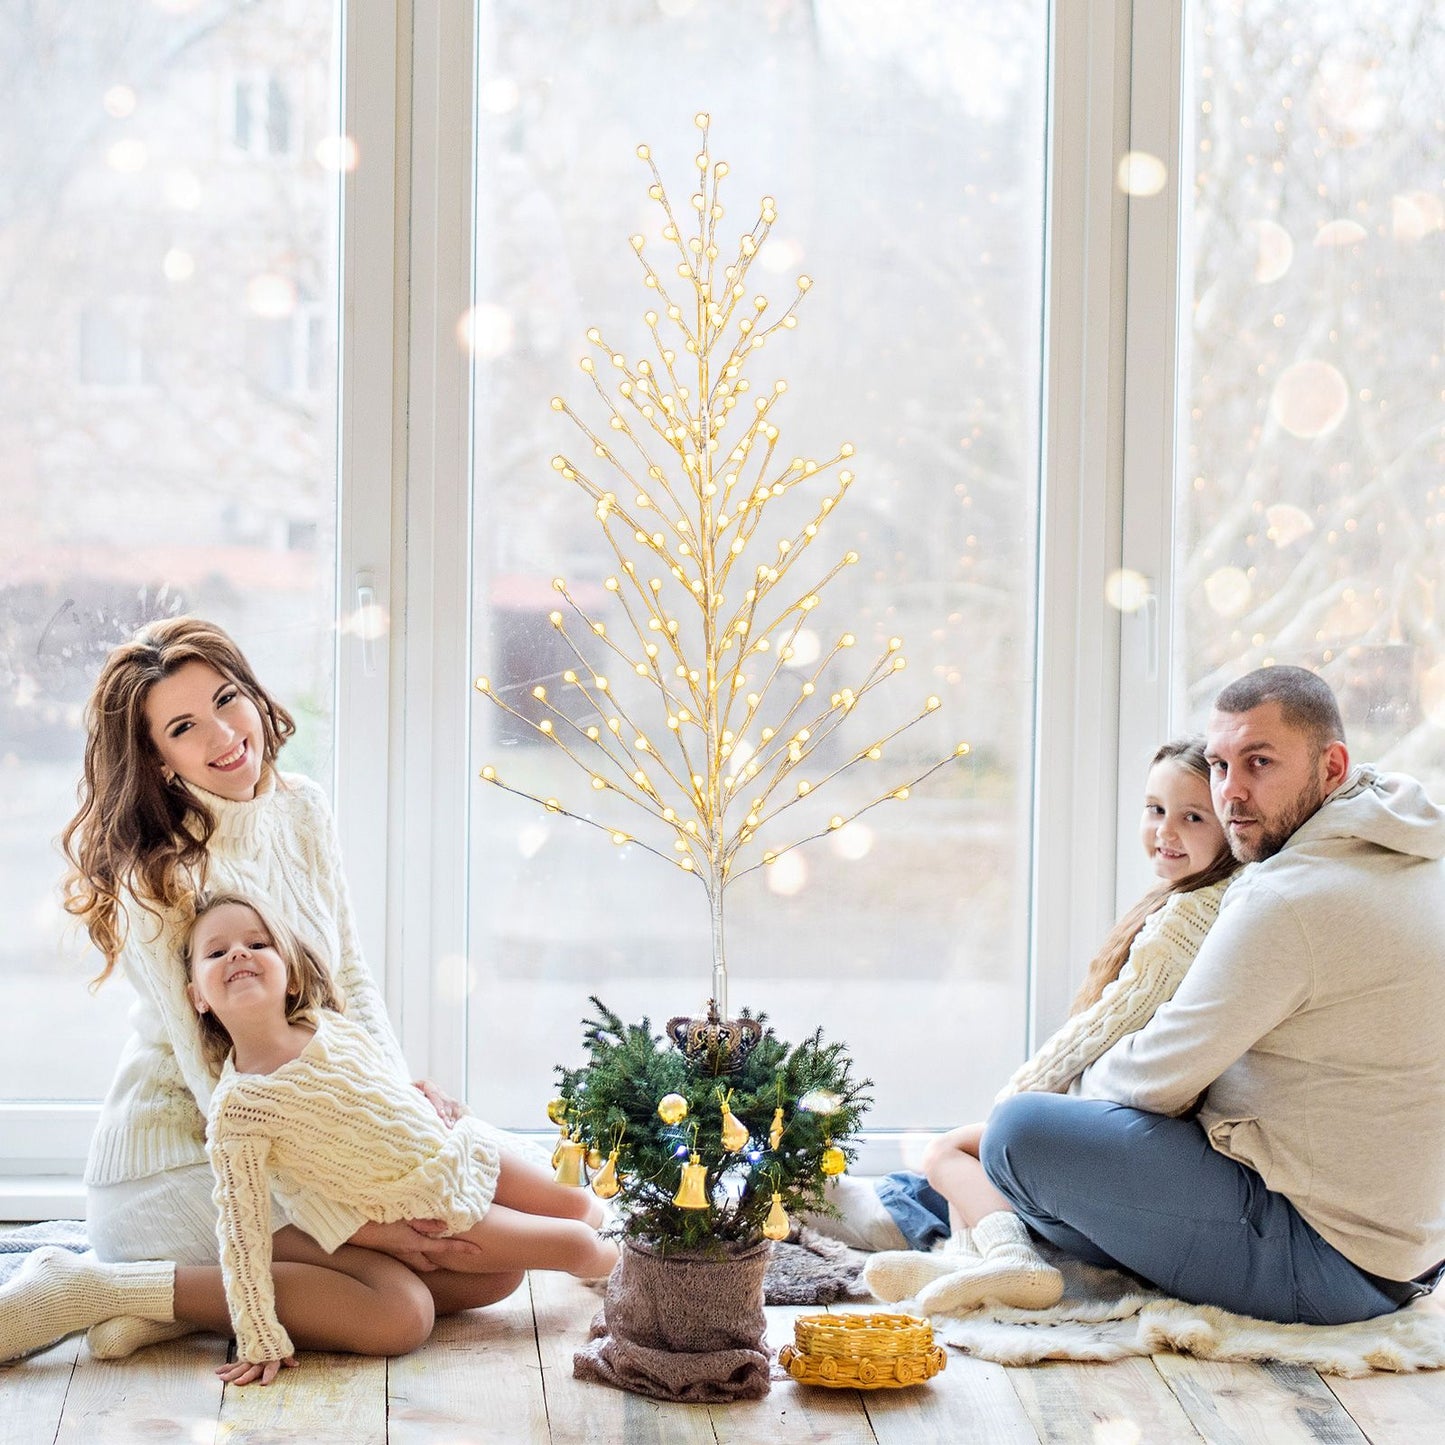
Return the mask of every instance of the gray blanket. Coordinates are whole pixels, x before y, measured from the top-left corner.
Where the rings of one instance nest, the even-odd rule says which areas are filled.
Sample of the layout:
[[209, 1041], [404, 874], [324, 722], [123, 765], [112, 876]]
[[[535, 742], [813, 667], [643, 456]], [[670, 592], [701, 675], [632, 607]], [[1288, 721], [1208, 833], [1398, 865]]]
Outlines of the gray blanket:
[[52, 1220], [28, 1225], [9, 1227], [0, 1226], [0, 1283], [19, 1269], [30, 1252], [45, 1246], [59, 1246], [77, 1253], [85, 1253], [90, 1247], [83, 1220]]

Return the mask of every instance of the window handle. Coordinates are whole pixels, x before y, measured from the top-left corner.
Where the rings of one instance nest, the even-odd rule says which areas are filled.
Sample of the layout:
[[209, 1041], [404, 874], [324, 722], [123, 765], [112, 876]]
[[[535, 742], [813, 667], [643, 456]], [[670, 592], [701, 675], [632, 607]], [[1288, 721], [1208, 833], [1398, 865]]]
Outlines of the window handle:
[[381, 629], [381, 623], [372, 573], [359, 571], [356, 575], [354, 629], [360, 640], [363, 676], [374, 677], [376, 673], [375, 640]]
[[1151, 584], [1139, 610], [1144, 630], [1144, 660], [1146, 681], [1153, 682], [1157, 680], [1159, 671], [1159, 602]]

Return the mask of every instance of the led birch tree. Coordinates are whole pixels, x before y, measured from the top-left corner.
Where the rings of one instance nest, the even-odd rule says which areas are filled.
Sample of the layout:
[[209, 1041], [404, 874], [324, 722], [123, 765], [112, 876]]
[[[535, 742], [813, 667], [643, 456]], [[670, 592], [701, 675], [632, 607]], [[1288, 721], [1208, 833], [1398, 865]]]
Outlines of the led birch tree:
[[[647, 192], [663, 212], [662, 239], [677, 255], [655, 266], [640, 233], [630, 239], [655, 302], [645, 314], [652, 354], [632, 361], [593, 327], [586, 335], [595, 352], [579, 362], [602, 404], [600, 425], [557, 396], [550, 405], [573, 422], [587, 446], [586, 458], [559, 454], [551, 462], [559, 477], [585, 494], [618, 567], [603, 583], [621, 615], [615, 626], [584, 609], [565, 578], [553, 580], [561, 605], [549, 618], [577, 663], [560, 677], [571, 707], [540, 682], [531, 689], [538, 717], [519, 710], [486, 676], [475, 680], [481, 694], [572, 759], [598, 795], [613, 795], [647, 817], [660, 845], [633, 830], [509, 782], [489, 763], [482, 780], [607, 832], [615, 845], [637, 844], [700, 879], [711, 913], [713, 1000], [721, 1017], [728, 1016], [723, 904], [729, 884], [794, 848], [841, 827], [886, 800], [904, 800], [919, 782], [969, 750], [968, 744], [823, 821], [792, 810], [842, 774], [880, 761], [890, 744], [941, 705], [932, 695], [900, 722], [864, 733], [861, 745], [837, 736], [866, 697], [905, 670], [902, 639], [894, 636], [867, 664], [848, 669], [857, 638], [843, 629], [802, 673], [784, 672], [827, 587], [860, 558], [849, 549], [820, 569], [805, 565], [830, 516], [854, 483], [851, 443], [821, 461], [783, 452], [773, 415], [788, 390], [781, 378], [756, 391], [747, 372], [768, 342], [797, 326], [797, 309], [813, 282], [804, 274], [783, 314], [770, 318], [768, 298], [751, 292], [747, 279], [778, 215], [773, 197], [762, 198], [757, 219], [726, 261], [719, 243], [720, 189], [729, 167], [708, 152], [709, 116], [694, 118], [701, 135], [691, 232], [686, 235], [647, 145], [636, 150], [653, 175]], [[810, 498], [782, 528], [764, 531], [765, 515], [793, 494]], [[851, 670], [852, 682], [835, 682], [831, 674]]]

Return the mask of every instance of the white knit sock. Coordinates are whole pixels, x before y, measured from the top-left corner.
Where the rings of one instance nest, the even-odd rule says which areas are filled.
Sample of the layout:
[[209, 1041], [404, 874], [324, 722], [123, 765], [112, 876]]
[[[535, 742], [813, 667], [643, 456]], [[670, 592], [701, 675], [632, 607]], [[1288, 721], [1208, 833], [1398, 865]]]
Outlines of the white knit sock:
[[950, 1204], [949, 1209], [949, 1218], [950, 1234], [934, 1246], [934, 1252], [976, 1257], [978, 1252], [972, 1241], [970, 1229], [956, 1207]]
[[999, 1211], [984, 1217], [971, 1231], [972, 1242], [980, 1257], [973, 1261], [955, 1254], [951, 1257], [952, 1271], [924, 1287], [917, 1296], [919, 1306], [930, 1313], [960, 1313], [991, 1303], [1026, 1309], [1042, 1309], [1057, 1303], [1063, 1293], [1063, 1276], [1040, 1255], [1021, 1219], [1009, 1212]]
[[140, 1349], [198, 1332], [200, 1327], [185, 1321], [153, 1321], [133, 1316], [120, 1316], [92, 1325], [87, 1332], [86, 1343], [92, 1357], [98, 1359], [115, 1359], [126, 1358]]
[[81, 1255], [59, 1247], [46, 1247], [32, 1252], [18, 1271], [0, 1289], [0, 1362], [40, 1350], [69, 1334], [120, 1315], [167, 1321], [174, 1319], [174, 1266], [171, 1262], [102, 1263], [91, 1253]]
[[874, 1253], [865, 1263], [862, 1278], [877, 1299], [888, 1304], [918, 1297], [920, 1291], [954, 1272], [960, 1265], [960, 1256], [954, 1253], [901, 1250]]

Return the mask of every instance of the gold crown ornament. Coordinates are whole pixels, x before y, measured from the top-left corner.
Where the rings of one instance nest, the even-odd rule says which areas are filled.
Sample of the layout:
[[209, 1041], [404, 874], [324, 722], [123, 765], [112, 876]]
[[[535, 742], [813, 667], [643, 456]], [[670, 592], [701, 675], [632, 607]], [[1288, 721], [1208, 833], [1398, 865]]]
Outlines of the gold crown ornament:
[[738, 1072], [763, 1035], [763, 1026], [758, 1020], [750, 1018], [724, 1019], [720, 1017], [715, 999], [709, 999], [705, 1017], [678, 1016], [669, 1020], [666, 1026], [667, 1036], [695, 1067], [706, 1070], [715, 1076]]

